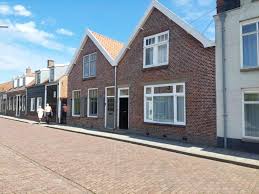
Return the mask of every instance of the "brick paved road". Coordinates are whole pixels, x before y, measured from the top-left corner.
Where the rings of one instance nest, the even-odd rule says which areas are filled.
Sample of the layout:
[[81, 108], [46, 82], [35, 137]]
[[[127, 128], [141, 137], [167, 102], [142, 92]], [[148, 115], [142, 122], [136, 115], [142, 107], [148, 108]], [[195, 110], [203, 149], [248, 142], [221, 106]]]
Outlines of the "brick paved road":
[[259, 193], [259, 171], [257, 170], [223, 163], [164, 151], [117, 141], [61, 131], [2, 119], [0, 119], [0, 193], [27, 193], [85, 193], [89, 191], [96, 193], [232, 193]]

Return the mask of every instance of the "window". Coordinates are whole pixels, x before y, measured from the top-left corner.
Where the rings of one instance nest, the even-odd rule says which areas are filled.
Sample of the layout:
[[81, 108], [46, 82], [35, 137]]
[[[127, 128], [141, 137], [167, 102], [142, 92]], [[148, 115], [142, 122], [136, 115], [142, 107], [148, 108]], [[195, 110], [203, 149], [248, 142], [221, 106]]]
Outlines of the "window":
[[146, 68], [156, 66], [167, 65], [169, 60], [169, 31], [167, 31], [153, 36], [151, 36], [144, 38], [144, 63], [143, 67]]
[[149, 86], [144, 86], [144, 121], [146, 122], [166, 124], [185, 125], [185, 86], [184, 82], [179, 84], [169, 84]]
[[244, 117], [244, 133], [245, 137], [259, 138], [259, 118], [259, 91], [257, 92], [245, 92], [244, 95], [244, 109], [243, 107], [244, 113], [243, 112]]
[[55, 78], [54, 79], [55, 75], [55, 70], [56, 69], [52, 68], [50, 70], [50, 82], [53, 82]]
[[14, 81], [14, 88], [18, 87], [18, 80], [16, 78]]
[[36, 74], [36, 84], [40, 84], [41, 80], [41, 74], [42, 73], [38, 72]]
[[42, 107], [42, 97], [37, 97], [37, 107], [35, 108], [39, 109], [37, 108]]
[[88, 92], [88, 117], [97, 117], [97, 111], [98, 113], [97, 109], [98, 105], [97, 107], [98, 100], [97, 99], [98, 93], [98, 89], [89, 89]]
[[22, 111], [25, 111], [26, 107], [26, 96], [24, 96], [26, 95], [22, 96]]
[[80, 90], [75, 90], [77, 91], [73, 91], [72, 94], [72, 116], [80, 116]]
[[97, 54], [95, 53], [91, 54], [90, 54], [83, 57], [83, 78], [95, 77], [96, 75], [96, 64]]
[[31, 104], [30, 109], [31, 107], [30, 111], [33, 112], [35, 111], [35, 98], [31, 98]]
[[19, 87], [20, 87], [24, 86], [23, 82], [23, 78], [20, 78], [19, 81]]
[[12, 97], [9, 97], [9, 110], [12, 110]]
[[13, 111], [17, 110], [16, 109], [16, 97], [13, 97]]
[[242, 67], [245, 68], [254, 68], [259, 67], [259, 50], [258, 52], [259, 46], [258, 47], [259, 41], [259, 37], [258, 39], [259, 33], [259, 22], [255, 22], [257, 23], [252, 23], [244, 25], [242, 25], [242, 59], [243, 59], [242, 63]]

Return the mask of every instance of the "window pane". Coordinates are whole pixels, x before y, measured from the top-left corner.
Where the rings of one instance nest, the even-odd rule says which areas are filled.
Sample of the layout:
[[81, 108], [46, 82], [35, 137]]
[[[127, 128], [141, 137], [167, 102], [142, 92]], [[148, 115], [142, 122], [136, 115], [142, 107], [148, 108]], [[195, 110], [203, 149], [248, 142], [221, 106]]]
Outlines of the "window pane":
[[256, 34], [252, 34], [252, 35], [243, 36], [243, 66], [246, 67], [256, 67], [257, 65], [257, 36]]
[[167, 61], [168, 56], [167, 49], [167, 44], [162, 45], [158, 46], [158, 62], [159, 64], [164, 63], [168, 62]]
[[153, 63], [153, 53], [154, 55], [153, 50], [155, 49], [151, 48], [146, 48], [146, 64], [144, 65], [152, 65]]
[[92, 61], [91, 63], [90, 61], [90, 76], [95, 76], [96, 74], [96, 61]]
[[74, 114], [76, 115], [80, 115], [80, 91], [75, 91], [74, 94]]
[[259, 104], [246, 104], [245, 107], [245, 134], [246, 136], [255, 137], [259, 137]]
[[115, 96], [115, 88], [107, 88], [107, 96]]
[[92, 116], [97, 116], [97, 90], [89, 90], [89, 115]]
[[179, 97], [178, 95], [177, 100], [177, 122], [184, 122], [184, 97]]
[[158, 42], [161, 42], [169, 40], [168, 39], [168, 34], [163, 34], [165, 35], [160, 35], [158, 38]]
[[176, 88], [176, 92], [179, 93], [183, 93], [184, 92], [184, 88], [183, 85], [177, 85]]
[[129, 94], [129, 90], [127, 89], [122, 89], [124, 90], [120, 90], [120, 96], [128, 96]]
[[252, 94], [245, 94], [245, 101], [258, 101], [259, 103], [259, 93], [256, 93]]
[[152, 120], [153, 107], [152, 106], [152, 97], [147, 97], [146, 100], [146, 119], [148, 120]]
[[174, 109], [174, 97], [172, 96], [166, 97], [162, 96], [160, 97], [154, 97], [153, 105], [154, 109], [154, 121], [165, 122], [169, 122], [173, 123], [174, 119], [174, 113], [173, 115]]
[[151, 94], [152, 93], [152, 89], [150, 88], [146, 88], [146, 94]]
[[173, 86], [166, 86], [162, 87], [155, 87], [154, 89], [154, 93], [157, 94], [169, 93], [173, 93]]
[[242, 26], [242, 30], [243, 34], [245, 33], [249, 33], [257, 31], [256, 30], [256, 23], [252, 23], [254, 24], [250, 24]]

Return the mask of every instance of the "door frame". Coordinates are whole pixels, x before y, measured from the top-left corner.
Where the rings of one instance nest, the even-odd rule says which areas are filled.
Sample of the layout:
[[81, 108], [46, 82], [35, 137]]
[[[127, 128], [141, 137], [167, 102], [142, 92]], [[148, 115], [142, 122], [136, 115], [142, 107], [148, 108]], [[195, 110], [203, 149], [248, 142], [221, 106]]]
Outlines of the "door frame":
[[[116, 95], [115, 97], [116, 93], [115, 95], [116, 92], [115, 91], [115, 86], [107, 86], [109, 87], [105, 87], [105, 125], [104, 126], [106, 130], [107, 126], [107, 106], [108, 108], [107, 103], [108, 102], [107, 99], [108, 97], [112, 98], [110, 97], [114, 97], [114, 102], [115, 100]], [[114, 92], [115, 92], [114, 95], [115, 96], [107, 96], [107, 89], [109, 89], [110, 88], [114, 88]], [[115, 122], [115, 115], [116, 111], [114, 106], [114, 129], [116, 125]]]
[[[120, 114], [120, 98], [128, 98], [128, 130], [129, 128], [129, 87], [121, 87], [123, 88], [118, 88], [118, 95], [117, 108], [118, 106], [117, 111], [117, 116], [118, 114], [117, 119], [117, 126], [119, 129]], [[128, 90], [128, 95], [120, 95], [120, 91], [123, 90]]]

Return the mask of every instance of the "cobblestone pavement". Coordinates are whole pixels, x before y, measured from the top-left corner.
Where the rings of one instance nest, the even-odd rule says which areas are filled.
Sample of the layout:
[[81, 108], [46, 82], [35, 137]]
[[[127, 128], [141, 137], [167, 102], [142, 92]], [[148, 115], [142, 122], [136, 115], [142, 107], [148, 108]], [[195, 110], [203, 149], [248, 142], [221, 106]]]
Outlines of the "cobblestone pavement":
[[33, 125], [2, 119], [0, 117], [0, 193], [85, 193], [89, 192], [100, 193], [228, 193], [232, 194], [237, 193], [259, 193], [259, 171], [254, 169], [179, 154], [137, 145], [112, 140], [46, 128], [37, 125]]

